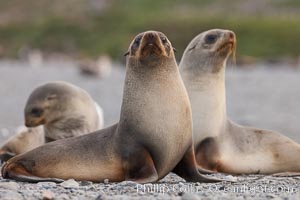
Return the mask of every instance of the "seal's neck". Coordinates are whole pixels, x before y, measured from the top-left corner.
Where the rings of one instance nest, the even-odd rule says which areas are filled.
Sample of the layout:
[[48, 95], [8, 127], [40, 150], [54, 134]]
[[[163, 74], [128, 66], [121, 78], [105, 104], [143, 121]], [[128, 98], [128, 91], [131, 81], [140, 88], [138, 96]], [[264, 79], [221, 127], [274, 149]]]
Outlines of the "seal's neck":
[[54, 140], [71, 137], [81, 135], [85, 133], [92, 131], [89, 125], [85, 116], [81, 115], [71, 115], [73, 116], [69, 116], [57, 119], [57, 120], [50, 123], [44, 125], [45, 134], [46, 138], [52, 139]]
[[195, 70], [187, 69], [181, 68], [181, 73], [190, 98], [193, 118], [193, 122], [194, 138], [196, 142], [207, 137], [213, 137], [219, 135], [224, 127], [226, 118], [226, 108], [225, 85], [225, 62], [222, 67], [220, 65], [220, 70], [216, 73], [199, 71]]
[[[134, 127], [134, 129], [138, 129], [146, 133], [147, 131], [152, 133], [165, 129], [175, 129], [174, 121], [178, 121], [182, 116], [190, 114], [190, 110], [188, 97], [179, 73], [178, 67], [174, 58], [170, 59], [163, 59], [156, 66], [150, 65], [146, 66], [139, 62], [128, 62], [127, 66], [126, 75], [123, 93], [123, 97], [120, 120], [120, 127]], [[191, 123], [191, 116], [187, 116], [181, 123]]]

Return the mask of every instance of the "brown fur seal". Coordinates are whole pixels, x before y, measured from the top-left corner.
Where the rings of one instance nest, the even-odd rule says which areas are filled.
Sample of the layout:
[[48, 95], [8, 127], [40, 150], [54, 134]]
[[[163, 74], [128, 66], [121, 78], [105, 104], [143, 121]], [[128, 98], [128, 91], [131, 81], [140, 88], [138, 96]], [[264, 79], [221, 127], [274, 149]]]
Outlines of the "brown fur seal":
[[[30, 128], [26, 130], [23, 130], [12, 137], [0, 148], [0, 157], [2, 161], [14, 155], [26, 152], [44, 144], [44, 140], [47, 142], [54, 141], [59, 139], [77, 136], [101, 129], [103, 126], [103, 115], [102, 110], [97, 103], [95, 103], [88, 93], [82, 89], [78, 87], [68, 83], [60, 81], [55, 82], [50, 82], [37, 87], [31, 94], [28, 99], [24, 110], [25, 120], [25, 125]], [[34, 129], [42, 124], [45, 132], [44, 134], [41, 128]], [[45, 137], [45, 139], [41, 139], [41, 137]]]
[[105, 129], [82, 136], [55, 141], [13, 158], [8, 161], [2, 168], [2, 177], [25, 181], [59, 181], [70, 178], [99, 182], [108, 179], [113, 182], [128, 180], [144, 183], [157, 181], [172, 171], [188, 181], [213, 182], [217, 180], [207, 178], [199, 174], [197, 170], [192, 141], [192, 120], [189, 100], [176, 63], [172, 46], [168, 39], [163, 33], [152, 31], [147, 31], [136, 36], [129, 47], [126, 69], [126, 75], [123, 94], [123, 99], [119, 123]]
[[240, 126], [229, 120], [226, 114], [225, 83], [225, 67], [228, 56], [235, 50], [236, 41], [235, 35], [232, 31], [216, 29], [204, 32], [195, 37], [187, 47], [183, 55], [180, 65], [181, 73], [190, 98], [193, 116], [193, 120], [194, 128], [193, 132], [197, 163], [202, 167], [214, 171], [236, 174], [250, 174], [254, 173], [267, 174], [290, 171], [295, 172], [300, 172], [300, 145], [288, 138], [275, 132]]

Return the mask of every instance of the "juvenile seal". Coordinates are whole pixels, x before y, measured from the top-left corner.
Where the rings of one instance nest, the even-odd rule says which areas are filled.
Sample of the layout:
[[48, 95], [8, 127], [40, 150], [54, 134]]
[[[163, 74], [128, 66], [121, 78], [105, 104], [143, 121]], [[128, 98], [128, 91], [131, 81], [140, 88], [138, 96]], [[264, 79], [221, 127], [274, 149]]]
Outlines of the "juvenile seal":
[[25, 125], [28, 127], [34, 127], [39, 125], [43, 125], [45, 130], [45, 136], [47, 142], [65, 138], [77, 136], [91, 132], [103, 128], [103, 116], [101, 108], [99, 106], [86, 91], [76, 86], [66, 82], [60, 81], [50, 82], [37, 87], [31, 94], [24, 109], [25, 119]]
[[45, 143], [44, 131], [42, 126], [34, 127], [35, 128], [30, 128], [23, 126], [22, 126], [17, 129], [16, 134], [8, 139], [2, 146], [0, 150], [0, 161], [6, 161], [10, 158], [18, 154], [20, 154], [26, 152], [35, 148]]
[[235, 50], [236, 40], [234, 32], [227, 30], [214, 29], [201, 33], [192, 40], [185, 50], [180, 65], [181, 74], [190, 98], [193, 116], [193, 128], [194, 143], [196, 158], [198, 165], [209, 170], [234, 174], [270, 174], [280, 172], [300, 172], [300, 145], [288, 138], [278, 133], [266, 130], [261, 130], [257, 128], [243, 127], [229, 120], [226, 114], [225, 81], [225, 68], [226, 62], [230, 54]]
[[24, 181], [59, 181], [71, 178], [78, 180], [85, 180], [97, 182], [101, 182], [107, 179], [113, 182], [128, 180], [144, 183], [157, 181], [172, 171], [188, 181], [209, 182], [215, 182], [220, 180], [209, 179], [199, 174], [197, 170], [192, 141], [192, 121], [190, 105], [186, 90], [181, 79], [171, 43], [163, 33], [154, 31], [147, 31], [137, 35], [130, 45], [126, 64], [126, 73], [120, 119], [118, 123], [108, 128], [85, 135], [56, 141], [37, 148], [29, 152], [10, 159], [2, 168], [2, 177]]
[[[24, 111], [25, 125], [30, 128], [26, 129], [25, 127], [15, 135], [10, 138], [0, 149], [0, 159], [5, 161], [6, 159], [14, 155], [26, 152], [46, 143], [45, 142], [49, 142], [64, 138], [77, 136], [101, 129], [103, 126], [103, 115], [102, 110], [86, 91], [74, 85], [60, 81], [50, 82], [37, 87], [31, 94], [28, 99]], [[42, 125], [44, 130], [41, 128], [34, 128]], [[44, 137], [46, 139], [40, 139]]]

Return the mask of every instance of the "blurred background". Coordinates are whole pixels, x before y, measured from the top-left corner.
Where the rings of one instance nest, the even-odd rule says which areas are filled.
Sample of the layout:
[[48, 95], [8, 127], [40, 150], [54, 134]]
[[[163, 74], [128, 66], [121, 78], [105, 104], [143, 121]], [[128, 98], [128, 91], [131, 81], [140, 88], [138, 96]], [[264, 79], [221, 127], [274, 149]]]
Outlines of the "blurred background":
[[227, 69], [226, 89], [227, 95], [228, 113], [232, 119], [242, 124], [277, 130], [300, 142], [300, 108], [299, 104], [300, 94], [300, 0], [253, 0], [249, 1], [237, 0], [162, 0], [25, 0], [0, 0], [0, 142], [14, 133], [14, 129], [23, 123], [23, 109], [30, 92], [38, 85], [45, 82], [55, 80], [65, 80], [86, 89], [98, 103], [103, 106], [106, 126], [110, 125], [118, 120], [122, 96], [122, 90], [125, 71], [124, 66], [125, 60], [123, 56], [127, 49], [130, 42], [136, 34], [150, 29], [164, 32], [177, 50], [176, 57], [179, 62], [184, 49], [191, 39], [201, 32], [214, 28], [232, 29], [237, 35], [237, 65], [233, 66], [229, 65]]
[[122, 60], [122, 56], [131, 40], [137, 33], [150, 29], [159, 30], [167, 34], [173, 44], [178, 50], [178, 59], [192, 37], [205, 30], [215, 28], [231, 29], [238, 35], [238, 54], [239, 61], [254, 61], [262, 59], [275, 62], [282, 60], [288, 61], [292, 64], [298, 62], [300, 49], [300, 0], [253, 0], [249, 1], [237, 0], [191, 0], [187, 1], [177, 0], [125, 0], [25, 0], [0, 0], [0, 55], [4, 57], [15, 58], [20, 54], [20, 50], [29, 49], [37, 49], [46, 55], [60, 53], [77, 58], [86, 57], [97, 57], [101, 54], [107, 54], [116, 60]]

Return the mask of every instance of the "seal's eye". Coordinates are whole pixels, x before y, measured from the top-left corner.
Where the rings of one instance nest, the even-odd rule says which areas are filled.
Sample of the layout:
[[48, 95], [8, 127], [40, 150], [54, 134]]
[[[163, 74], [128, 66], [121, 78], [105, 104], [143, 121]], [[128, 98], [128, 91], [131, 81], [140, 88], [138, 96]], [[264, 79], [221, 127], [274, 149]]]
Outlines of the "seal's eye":
[[134, 42], [134, 44], [139, 45], [141, 40], [141, 37], [137, 37]]
[[161, 40], [164, 44], [167, 43], [167, 38], [165, 37], [161, 37]]
[[208, 35], [207, 35], [205, 39], [206, 43], [214, 43], [216, 41], [217, 37], [218, 36], [214, 34], [210, 34]]
[[43, 113], [43, 110], [39, 108], [32, 108], [31, 113], [32, 115], [36, 117], [40, 117]]

